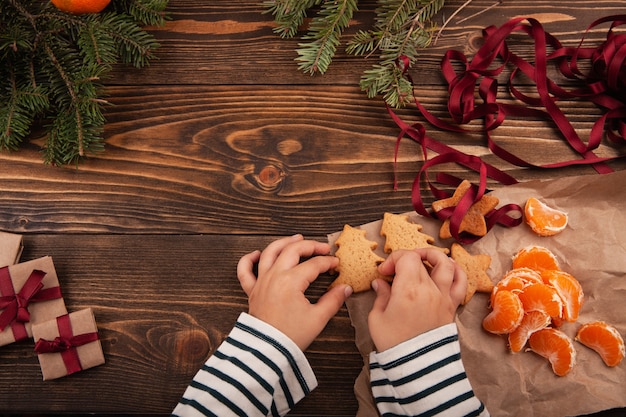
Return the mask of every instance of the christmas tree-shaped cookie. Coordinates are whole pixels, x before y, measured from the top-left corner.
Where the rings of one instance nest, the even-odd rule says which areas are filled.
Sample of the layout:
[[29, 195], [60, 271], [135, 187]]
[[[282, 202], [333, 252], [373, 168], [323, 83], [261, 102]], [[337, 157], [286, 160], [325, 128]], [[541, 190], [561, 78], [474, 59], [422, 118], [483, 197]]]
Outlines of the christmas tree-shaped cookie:
[[436, 242], [433, 237], [422, 232], [423, 226], [417, 223], [414, 223], [409, 220], [408, 215], [402, 215], [389, 213], [385, 213], [383, 219], [380, 234], [386, 238], [384, 249], [385, 253], [390, 253], [396, 250], [403, 249], [412, 250], [416, 248], [435, 248], [440, 250], [447, 254], [449, 253], [449, 249], [436, 246], [432, 243]]
[[335, 243], [338, 248], [335, 254], [339, 259], [339, 264], [337, 268], [338, 276], [329, 288], [342, 284], [346, 284], [350, 285], [355, 293], [369, 290], [373, 280], [380, 278], [391, 282], [391, 277], [383, 275], [378, 272], [378, 265], [385, 260], [372, 251], [377, 248], [377, 243], [372, 241], [367, 240], [365, 230], [357, 229], [346, 224]]

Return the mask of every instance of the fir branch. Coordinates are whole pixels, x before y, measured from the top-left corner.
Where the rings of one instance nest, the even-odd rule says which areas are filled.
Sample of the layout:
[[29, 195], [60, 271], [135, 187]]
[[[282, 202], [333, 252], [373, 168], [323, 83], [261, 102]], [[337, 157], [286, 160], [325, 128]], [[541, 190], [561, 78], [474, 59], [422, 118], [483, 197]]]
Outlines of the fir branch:
[[264, 5], [267, 9], [265, 13], [271, 13], [274, 17], [275, 22], [277, 26], [272, 30], [283, 38], [289, 38], [295, 36], [299, 28], [302, 24], [307, 14], [307, 10], [314, 6], [321, 4], [323, 0], [269, 0], [264, 2]]
[[343, 30], [348, 26], [349, 22], [357, 8], [357, 0], [327, 0], [322, 4], [322, 8], [317, 16], [313, 18], [310, 25], [308, 34], [302, 39], [310, 42], [299, 43], [300, 48], [296, 51], [299, 56], [296, 60], [299, 64], [299, 69], [312, 74], [317, 73], [325, 73], [336, 51]]
[[[386, 102], [394, 107], [400, 107], [406, 104], [412, 97], [410, 84], [405, 78], [403, 73], [396, 65], [398, 58], [404, 56], [408, 58], [411, 66], [416, 62], [419, 50], [430, 45], [433, 35], [432, 18], [443, 8], [445, 0], [378, 0], [374, 25], [371, 29], [358, 31], [347, 44], [346, 52], [351, 55], [369, 57], [374, 54], [378, 54], [378, 62], [362, 74], [360, 85], [370, 98], [382, 94]], [[299, 44], [297, 61], [300, 70], [313, 74], [326, 72], [335, 54], [342, 35], [358, 8], [357, 0], [267, 0], [263, 3], [269, 13], [274, 15], [277, 26], [274, 31], [284, 37], [293, 36], [302, 23], [307, 10], [314, 5], [321, 4], [320, 10], [310, 23], [307, 34], [302, 37], [303, 42]]]
[[103, 129], [105, 122], [103, 111], [107, 103], [101, 81], [111, 71], [111, 65], [121, 61], [139, 67], [146, 66], [154, 57], [154, 50], [159, 46], [155, 39], [141, 28], [139, 24], [162, 24], [166, 17], [163, 12], [168, 0], [113, 0], [108, 12], [76, 16], [59, 11], [48, 2], [37, 0], [1, 0], [0, 5], [0, 150], [15, 150], [29, 135], [33, 124], [44, 122], [48, 134], [42, 151], [45, 163], [59, 165], [77, 163], [86, 156], [104, 149]]

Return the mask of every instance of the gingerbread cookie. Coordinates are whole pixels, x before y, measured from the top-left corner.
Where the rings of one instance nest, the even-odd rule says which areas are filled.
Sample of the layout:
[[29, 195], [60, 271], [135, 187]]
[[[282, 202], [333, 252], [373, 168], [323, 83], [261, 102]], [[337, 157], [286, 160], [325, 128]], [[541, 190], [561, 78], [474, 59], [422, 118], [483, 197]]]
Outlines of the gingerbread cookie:
[[410, 222], [408, 215], [403, 215], [388, 213], [384, 213], [383, 221], [381, 227], [380, 234], [386, 238], [384, 250], [387, 254], [399, 249], [406, 249], [411, 250], [417, 248], [435, 248], [440, 250], [447, 254], [450, 253], [448, 249], [433, 245], [435, 239], [431, 236], [421, 232], [423, 226], [419, 224]]
[[339, 260], [339, 264], [336, 269], [338, 276], [331, 284], [329, 288], [342, 284], [346, 284], [350, 285], [355, 293], [370, 290], [371, 282], [378, 278], [384, 279], [390, 282], [393, 278], [383, 275], [378, 272], [378, 265], [385, 260], [372, 251], [377, 248], [377, 243], [366, 239], [366, 231], [354, 228], [346, 224], [335, 243], [338, 248], [334, 254]]
[[[485, 216], [499, 204], [499, 198], [484, 194], [482, 198], [471, 206], [462, 220], [459, 228], [459, 232], [466, 232], [476, 236], [484, 236], [487, 232], [487, 228]], [[471, 184], [468, 180], [464, 180], [459, 184], [452, 197], [433, 202], [432, 207], [435, 212], [439, 212], [445, 208], [456, 206], [467, 191], [471, 188]], [[442, 239], [453, 237], [450, 230], [450, 219], [445, 219], [441, 227], [439, 237]]]
[[491, 263], [491, 256], [483, 254], [472, 255], [468, 252], [458, 243], [453, 243], [451, 247], [451, 256], [463, 269], [467, 273], [468, 285], [465, 297], [462, 303], [463, 305], [467, 304], [476, 292], [490, 293], [493, 289], [494, 285], [486, 272]]

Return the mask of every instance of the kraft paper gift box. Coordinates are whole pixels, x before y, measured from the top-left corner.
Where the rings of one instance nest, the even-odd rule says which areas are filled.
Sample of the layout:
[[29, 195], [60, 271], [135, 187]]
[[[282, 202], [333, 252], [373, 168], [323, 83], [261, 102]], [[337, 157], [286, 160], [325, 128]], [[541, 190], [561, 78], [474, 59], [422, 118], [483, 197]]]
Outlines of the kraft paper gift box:
[[0, 346], [27, 339], [32, 336], [31, 324], [41, 322], [67, 314], [67, 310], [62, 295], [54, 265], [51, 257], [47, 256], [38, 259], [0, 268]]
[[17, 263], [22, 253], [23, 247], [23, 243], [22, 236], [20, 235], [9, 233], [4, 232], [0, 232], [0, 267], [11, 265]]
[[35, 345], [35, 351], [37, 352], [44, 380], [50, 380], [66, 376], [76, 372], [94, 367], [105, 363], [102, 347], [98, 336], [96, 320], [91, 309], [87, 308], [67, 314], [45, 322], [34, 324], [32, 328]]

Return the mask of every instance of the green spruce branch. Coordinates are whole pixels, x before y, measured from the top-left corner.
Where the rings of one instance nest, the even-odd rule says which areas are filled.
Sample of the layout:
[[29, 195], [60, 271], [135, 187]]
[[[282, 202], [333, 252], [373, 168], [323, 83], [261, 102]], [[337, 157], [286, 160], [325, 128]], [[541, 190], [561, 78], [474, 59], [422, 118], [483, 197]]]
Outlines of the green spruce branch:
[[[369, 57], [377, 53], [378, 61], [369, 69], [365, 70], [361, 78], [360, 87], [370, 97], [381, 95], [389, 105], [397, 108], [406, 105], [412, 98], [412, 86], [403, 74], [403, 69], [398, 64], [398, 58], [408, 57], [409, 65], [413, 65], [418, 58], [419, 50], [428, 47], [432, 41], [434, 30], [432, 19], [443, 8], [445, 0], [379, 0], [373, 27], [368, 30], [360, 30], [347, 42], [346, 53], [356, 56]], [[300, 70], [313, 74], [326, 72], [335, 54], [343, 33], [358, 8], [357, 0], [312, 0], [299, 2], [294, 0], [265, 1], [266, 11], [273, 14], [277, 25], [274, 31], [284, 37], [294, 37], [303, 23], [307, 13], [315, 6], [319, 6], [317, 13], [313, 18], [296, 52]]]
[[41, 124], [46, 130], [46, 138], [43, 148], [43, 158], [46, 163], [61, 165], [78, 163], [83, 157], [104, 150], [102, 134], [105, 120], [103, 109], [108, 105], [101, 82], [118, 62], [132, 65], [138, 68], [148, 65], [159, 45], [153, 37], [142, 29], [142, 25], [163, 25], [165, 17], [163, 13], [167, 0], [115, 0], [101, 13], [76, 16], [59, 11], [49, 3], [36, 0], [3, 0], [0, 5], [0, 150], [15, 150], [27, 139], [35, 125]]

